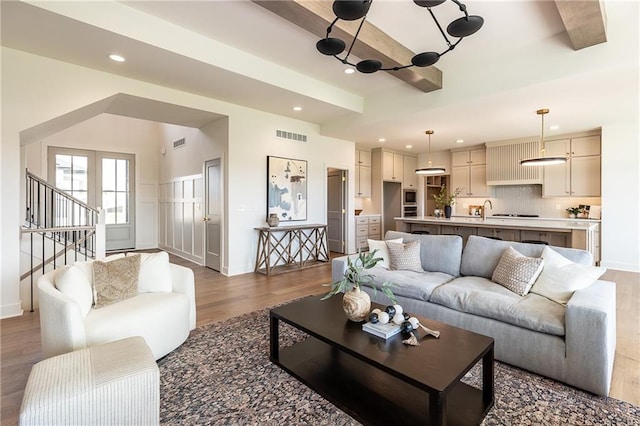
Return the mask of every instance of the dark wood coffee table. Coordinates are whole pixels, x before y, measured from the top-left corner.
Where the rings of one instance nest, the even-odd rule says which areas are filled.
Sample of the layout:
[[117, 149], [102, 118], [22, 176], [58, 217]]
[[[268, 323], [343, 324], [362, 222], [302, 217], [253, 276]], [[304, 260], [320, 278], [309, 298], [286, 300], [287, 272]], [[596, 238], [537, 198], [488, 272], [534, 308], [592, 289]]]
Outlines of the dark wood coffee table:
[[[439, 340], [429, 336], [419, 339], [421, 347], [403, 345], [399, 334], [384, 341], [361, 330], [362, 324], [350, 322], [344, 314], [340, 295], [321, 302], [320, 296], [312, 296], [270, 310], [270, 360], [330, 401], [361, 423], [397, 426], [401, 424], [460, 425], [479, 424], [494, 403], [494, 339], [432, 320], [418, 318], [425, 326], [441, 332]], [[280, 349], [279, 334], [280, 320], [310, 335], [305, 341]], [[464, 384], [459, 380], [482, 358], [483, 386], [482, 390]], [[423, 332], [418, 332], [419, 337], [425, 336]]]

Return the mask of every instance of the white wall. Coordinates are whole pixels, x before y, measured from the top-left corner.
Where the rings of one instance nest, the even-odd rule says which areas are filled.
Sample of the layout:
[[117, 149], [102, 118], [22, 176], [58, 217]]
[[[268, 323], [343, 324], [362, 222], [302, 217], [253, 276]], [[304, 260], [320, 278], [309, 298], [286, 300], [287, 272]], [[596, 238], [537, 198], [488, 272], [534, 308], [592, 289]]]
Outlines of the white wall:
[[[317, 125], [261, 112], [209, 98], [85, 68], [2, 47], [2, 137], [0, 177], [2, 229], [1, 308], [0, 316], [5, 317], [22, 314], [19, 290], [19, 231], [22, 207], [21, 194], [26, 158], [20, 147], [20, 132], [47, 121], [114, 95], [121, 93], [221, 114], [229, 117], [228, 144], [224, 190], [227, 202], [226, 245], [227, 256], [223, 272], [234, 274], [253, 271], [255, 258], [257, 234], [253, 227], [265, 225], [266, 203], [266, 155], [288, 156], [308, 160], [309, 223], [326, 222], [326, 167], [346, 168], [351, 176], [354, 170], [354, 143], [321, 136]], [[310, 135], [308, 143], [278, 141], [274, 137], [276, 128]], [[205, 158], [190, 158], [188, 164], [201, 167]], [[348, 206], [350, 223], [354, 222], [353, 205]], [[348, 194], [354, 194], [354, 184], [350, 181]], [[353, 250], [354, 238], [350, 237], [349, 248]]]
[[[160, 180], [159, 229], [159, 246], [167, 251], [200, 264], [204, 264], [204, 235], [205, 229], [203, 221], [205, 210], [203, 167], [207, 160], [221, 158], [224, 170], [228, 138], [228, 118], [222, 118], [198, 129], [166, 124], [161, 125], [164, 153], [161, 157]], [[173, 148], [173, 141], [185, 138], [185, 144], [178, 148]], [[224, 230], [224, 213], [221, 225], [222, 233], [221, 240], [226, 241]], [[224, 264], [224, 253], [221, 253], [221, 264]]]
[[[232, 275], [253, 270], [257, 245], [257, 232], [254, 227], [266, 226], [267, 169], [267, 156], [277, 156], [306, 160], [308, 176], [307, 183], [307, 221], [301, 223], [326, 223], [326, 177], [328, 168], [347, 169], [349, 176], [354, 176], [355, 150], [354, 143], [321, 136], [317, 125], [257, 111], [249, 111], [242, 116], [229, 116], [229, 132], [230, 138], [228, 164], [228, 222], [229, 240], [239, 243], [230, 246], [228, 252], [228, 273]], [[276, 129], [284, 130], [308, 135], [308, 142], [299, 142], [280, 140], [275, 137]], [[354, 197], [349, 195], [348, 220], [354, 230]], [[355, 245], [355, 232], [349, 232], [348, 251], [353, 252]], [[349, 179], [349, 194], [354, 194], [355, 188], [353, 179]]]
[[637, 121], [632, 123], [622, 123], [603, 126], [602, 132], [602, 265], [610, 268], [640, 272], [640, 126]]

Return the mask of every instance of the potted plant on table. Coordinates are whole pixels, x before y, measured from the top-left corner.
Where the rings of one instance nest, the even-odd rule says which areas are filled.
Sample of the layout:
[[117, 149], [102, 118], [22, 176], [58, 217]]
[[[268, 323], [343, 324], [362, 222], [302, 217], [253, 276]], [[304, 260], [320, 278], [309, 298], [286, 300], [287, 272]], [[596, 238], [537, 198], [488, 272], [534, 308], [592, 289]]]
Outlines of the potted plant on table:
[[395, 305], [396, 300], [390, 288], [391, 284], [386, 282], [378, 288], [373, 282], [374, 276], [366, 272], [375, 266], [383, 257], [376, 257], [377, 249], [366, 253], [360, 252], [355, 259], [347, 258], [347, 267], [344, 273], [343, 278], [325, 286], [331, 286], [331, 290], [320, 300], [325, 300], [334, 295], [340, 293], [344, 293], [343, 300], [343, 307], [349, 320], [356, 322], [364, 321], [368, 317], [371, 306], [371, 300], [369, 295], [360, 289], [363, 284], [369, 284], [376, 293], [379, 288]]
[[450, 218], [452, 211], [452, 207], [455, 203], [457, 197], [461, 191], [461, 187], [456, 187], [453, 193], [449, 194], [447, 190], [446, 185], [443, 184], [440, 189], [440, 191], [438, 194], [434, 194], [433, 197], [435, 201], [437, 206], [443, 206], [444, 208], [446, 218]]

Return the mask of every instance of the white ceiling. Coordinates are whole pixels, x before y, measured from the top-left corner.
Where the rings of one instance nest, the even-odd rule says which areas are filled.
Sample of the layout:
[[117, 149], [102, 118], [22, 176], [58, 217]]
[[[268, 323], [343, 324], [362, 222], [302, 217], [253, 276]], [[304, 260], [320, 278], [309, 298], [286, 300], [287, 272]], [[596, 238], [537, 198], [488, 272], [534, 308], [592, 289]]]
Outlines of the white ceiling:
[[[638, 120], [638, 2], [609, 0], [605, 5], [608, 22], [608, 42], [577, 51], [573, 51], [553, 1], [466, 1], [468, 12], [485, 18], [484, 27], [435, 64], [443, 71], [443, 89], [429, 93], [422, 92], [385, 73], [345, 75], [341, 63], [315, 51], [316, 37], [248, 0], [231, 1], [31, 2], [2, 1], [2, 45], [77, 64], [320, 124], [322, 134], [354, 141], [364, 147], [379, 146], [378, 137], [386, 137], [386, 147], [403, 150], [406, 144], [414, 144], [413, 153], [426, 151], [425, 129], [434, 129], [433, 151], [457, 147], [455, 139], [463, 138], [466, 146], [489, 141], [532, 136], [540, 133], [540, 122], [535, 110], [546, 107], [551, 110], [545, 122], [561, 126], [557, 131], [544, 131], [548, 135], [593, 129], [612, 122]], [[426, 12], [408, 0], [375, 0], [367, 20], [415, 51], [444, 50], [442, 39]], [[433, 8], [443, 25], [460, 14], [452, 2]], [[116, 51], [128, 58], [124, 64], [111, 63], [105, 56]], [[294, 104], [304, 107], [302, 112], [292, 112]]]

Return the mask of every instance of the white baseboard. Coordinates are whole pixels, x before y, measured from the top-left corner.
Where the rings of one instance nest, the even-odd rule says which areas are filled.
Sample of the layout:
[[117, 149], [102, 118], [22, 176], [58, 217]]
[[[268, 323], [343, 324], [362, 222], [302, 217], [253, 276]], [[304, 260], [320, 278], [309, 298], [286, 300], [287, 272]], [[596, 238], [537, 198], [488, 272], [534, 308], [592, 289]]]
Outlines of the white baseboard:
[[0, 305], [0, 318], [3, 319], [20, 316], [23, 314], [23, 310], [21, 306], [21, 301], [13, 304], [7, 305]]
[[640, 273], [640, 265], [636, 264], [629, 264], [617, 262], [613, 262], [601, 261], [600, 265], [609, 269], [613, 269], [618, 270], [631, 272]]

